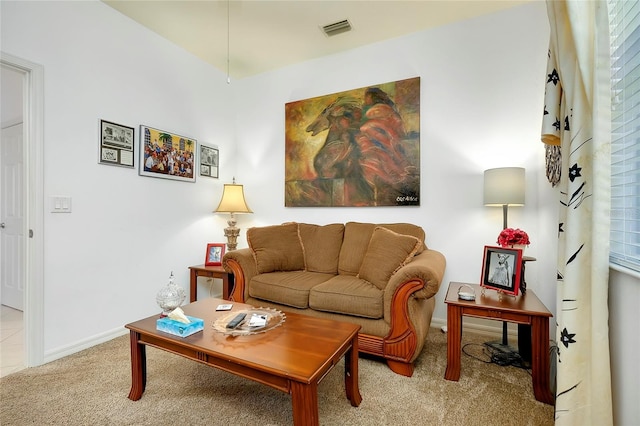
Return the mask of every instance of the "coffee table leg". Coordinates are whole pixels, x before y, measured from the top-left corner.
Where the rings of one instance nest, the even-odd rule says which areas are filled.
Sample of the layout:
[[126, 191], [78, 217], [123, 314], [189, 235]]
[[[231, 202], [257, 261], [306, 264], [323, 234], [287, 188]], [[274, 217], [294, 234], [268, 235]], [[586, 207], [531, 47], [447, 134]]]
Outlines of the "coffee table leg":
[[345, 353], [345, 385], [347, 397], [351, 403], [352, 406], [356, 407], [360, 405], [362, 398], [359, 389], [358, 364], [359, 360], [358, 355], [358, 339], [357, 335], [353, 337], [351, 348]]
[[293, 421], [294, 425], [314, 426], [319, 425], [318, 398], [317, 391], [317, 383], [306, 384], [292, 381], [291, 384], [291, 389], [293, 413]]
[[128, 398], [134, 401], [136, 401], [140, 399], [146, 387], [146, 345], [139, 343], [140, 334], [134, 331], [130, 331], [131, 360], [132, 376], [132, 386]]
[[458, 381], [460, 376], [460, 370], [461, 366], [460, 362], [461, 350], [462, 315], [462, 308], [449, 304], [447, 310], [447, 366], [445, 372], [445, 380]]

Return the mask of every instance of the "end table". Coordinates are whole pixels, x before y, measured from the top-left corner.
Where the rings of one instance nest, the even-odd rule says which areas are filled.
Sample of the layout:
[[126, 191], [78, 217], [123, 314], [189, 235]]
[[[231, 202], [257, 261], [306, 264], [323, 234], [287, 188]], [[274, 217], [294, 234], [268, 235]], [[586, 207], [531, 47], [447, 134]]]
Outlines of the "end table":
[[[533, 389], [536, 400], [549, 404], [554, 404], [554, 397], [550, 388], [549, 368], [550, 364], [549, 347], [549, 319], [553, 315], [530, 289], [525, 295], [513, 297], [507, 296], [499, 297], [496, 291], [486, 289], [483, 295], [481, 285], [451, 282], [449, 286], [445, 301], [447, 305], [447, 365], [445, 373], [445, 380], [458, 381], [460, 376], [460, 367], [462, 324], [462, 317], [466, 316], [512, 322], [531, 326], [530, 334], [532, 357], [531, 365], [532, 373]], [[467, 301], [458, 298], [458, 292], [461, 286], [470, 286], [476, 294], [475, 300]]]
[[223, 280], [223, 291], [222, 298], [228, 301], [233, 285], [233, 274], [229, 273], [221, 266], [212, 266], [199, 265], [195, 266], [190, 266], [190, 303], [197, 301], [197, 279], [200, 275], [202, 277], [219, 278]]

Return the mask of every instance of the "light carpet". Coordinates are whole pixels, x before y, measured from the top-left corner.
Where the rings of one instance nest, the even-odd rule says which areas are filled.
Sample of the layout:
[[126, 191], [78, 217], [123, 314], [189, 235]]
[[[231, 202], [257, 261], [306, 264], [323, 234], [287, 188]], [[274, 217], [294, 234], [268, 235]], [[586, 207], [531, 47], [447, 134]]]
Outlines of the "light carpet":
[[[129, 337], [123, 336], [42, 366], [26, 369], [0, 379], [0, 424], [4, 426], [17, 425], [284, 425], [292, 424], [291, 397], [274, 389], [154, 348], [147, 348], [147, 386], [142, 398], [135, 402], [127, 398], [131, 384]], [[444, 380], [446, 364], [446, 335], [432, 327], [423, 351], [416, 363], [414, 375], [410, 378], [395, 374], [380, 360], [360, 357], [359, 366], [359, 385], [363, 399], [360, 407], [352, 407], [346, 397], [344, 387], [344, 364], [341, 360], [319, 385], [319, 416], [321, 425], [401, 425], [418, 424], [441, 425], [552, 425], [554, 421], [554, 407], [534, 400], [530, 370], [488, 364], [463, 354], [461, 361], [461, 376], [458, 382]], [[482, 342], [488, 340], [486, 336], [463, 332], [463, 345], [470, 343], [467, 352], [483, 356]]]

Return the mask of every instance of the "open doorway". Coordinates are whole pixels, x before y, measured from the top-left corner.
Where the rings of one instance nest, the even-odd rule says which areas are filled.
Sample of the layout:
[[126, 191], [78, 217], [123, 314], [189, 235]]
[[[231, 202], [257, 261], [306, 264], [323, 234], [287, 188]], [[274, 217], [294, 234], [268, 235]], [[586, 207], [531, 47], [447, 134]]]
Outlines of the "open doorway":
[[24, 272], [25, 267], [24, 232], [25, 228], [24, 207], [24, 151], [23, 112], [24, 108], [23, 95], [24, 72], [2, 64], [0, 70], [0, 78], [2, 98], [0, 113], [1, 134], [0, 141], [0, 352], [0, 378], [25, 367], [25, 344], [23, 311], [24, 307]]
[[[4, 223], [4, 228], [0, 225], [2, 236], [0, 255], [2, 259], [2, 284], [0, 296], [3, 304], [12, 308], [11, 318], [15, 319], [16, 312], [22, 311], [22, 357], [24, 366], [42, 365], [44, 358], [43, 249], [43, 214], [44, 208], [43, 183], [43, 66], [1, 52], [0, 67], [2, 87], [2, 105], [0, 121], [2, 125], [2, 148], [0, 162], [0, 179], [2, 203], [0, 223]], [[7, 318], [3, 306], [3, 321]], [[11, 203], [5, 202], [11, 198]]]

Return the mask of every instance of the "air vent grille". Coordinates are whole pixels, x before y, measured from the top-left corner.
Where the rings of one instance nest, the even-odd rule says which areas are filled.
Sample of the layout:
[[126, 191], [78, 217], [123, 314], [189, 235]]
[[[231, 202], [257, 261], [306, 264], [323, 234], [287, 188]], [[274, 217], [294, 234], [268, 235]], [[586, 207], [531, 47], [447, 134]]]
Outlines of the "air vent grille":
[[351, 31], [352, 27], [349, 21], [346, 18], [345, 20], [322, 26], [322, 31], [329, 37], [346, 32]]

